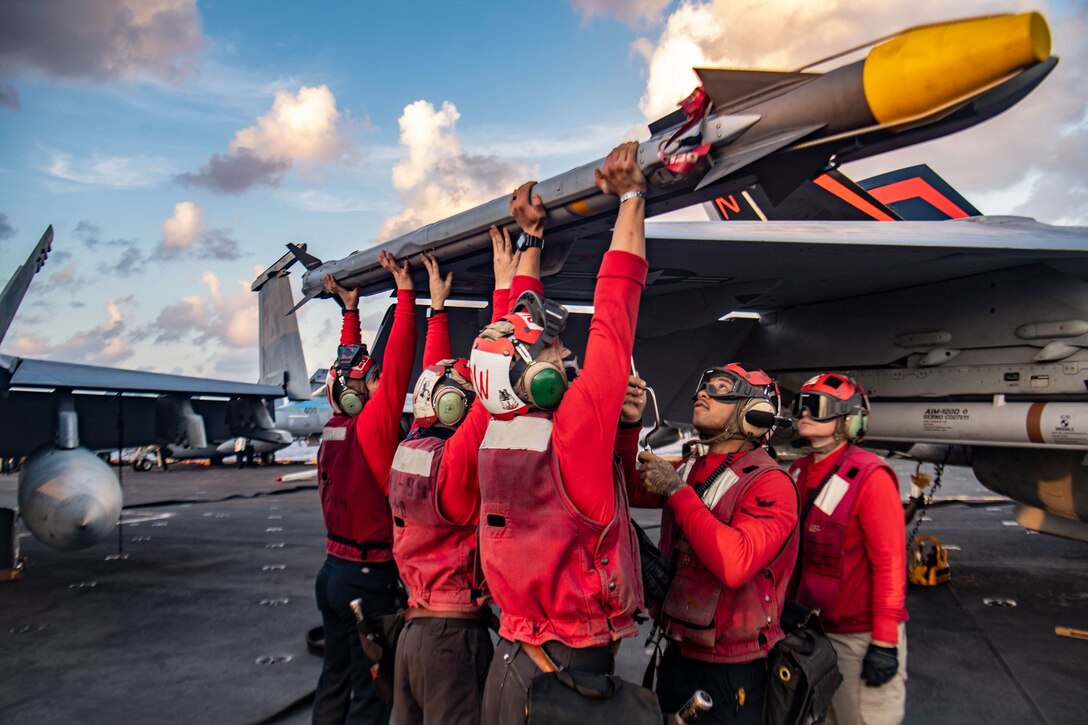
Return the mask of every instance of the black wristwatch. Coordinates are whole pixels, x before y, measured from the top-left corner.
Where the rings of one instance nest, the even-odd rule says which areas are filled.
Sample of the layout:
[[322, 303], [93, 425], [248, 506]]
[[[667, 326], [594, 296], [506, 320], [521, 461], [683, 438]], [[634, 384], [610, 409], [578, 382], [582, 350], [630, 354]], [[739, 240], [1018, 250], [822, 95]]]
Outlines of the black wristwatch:
[[437, 315], [446, 314], [446, 309], [437, 310], [432, 307], [428, 307], [426, 313], [426, 317], [428, 320]]
[[542, 248], [544, 241], [542, 237], [535, 236], [522, 232], [518, 238], [515, 246], [518, 251], [523, 251], [529, 248]]

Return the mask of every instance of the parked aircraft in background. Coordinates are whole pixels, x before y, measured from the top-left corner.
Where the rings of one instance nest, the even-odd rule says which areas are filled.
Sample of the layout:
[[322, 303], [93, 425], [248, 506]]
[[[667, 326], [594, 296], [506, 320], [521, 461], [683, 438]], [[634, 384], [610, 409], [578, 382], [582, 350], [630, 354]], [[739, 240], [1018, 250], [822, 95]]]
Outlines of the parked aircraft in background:
[[[38, 539], [61, 550], [91, 546], [117, 524], [123, 500], [116, 474], [95, 452], [155, 444], [193, 449], [211, 448], [219, 441], [239, 439], [286, 444], [292, 437], [276, 428], [266, 402], [284, 395], [283, 383], [251, 384], [31, 359], [0, 355], [0, 458], [27, 457], [20, 470], [18, 502], [21, 519]], [[50, 226], [0, 295], [0, 336], [2, 340], [36, 272], [43, 266], [54, 236]]]

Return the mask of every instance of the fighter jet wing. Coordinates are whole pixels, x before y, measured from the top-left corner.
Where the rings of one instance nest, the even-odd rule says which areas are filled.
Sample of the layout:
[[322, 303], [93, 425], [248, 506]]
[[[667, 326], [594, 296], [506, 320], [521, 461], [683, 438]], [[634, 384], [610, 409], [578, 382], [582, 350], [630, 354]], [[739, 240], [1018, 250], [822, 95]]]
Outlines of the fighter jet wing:
[[188, 395], [233, 397], [248, 396], [267, 398], [283, 397], [284, 392], [282, 387], [150, 372], [84, 365], [54, 361], [7, 358], [16, 362], [9, 383], [10, 387], [156, 394], [181, 393]]

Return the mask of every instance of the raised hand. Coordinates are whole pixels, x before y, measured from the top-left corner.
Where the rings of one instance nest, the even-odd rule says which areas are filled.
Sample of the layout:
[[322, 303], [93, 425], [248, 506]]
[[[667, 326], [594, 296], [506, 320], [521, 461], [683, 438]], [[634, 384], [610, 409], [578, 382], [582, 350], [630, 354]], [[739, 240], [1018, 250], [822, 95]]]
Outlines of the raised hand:
[[409, 271], [409, 263], [407, 259], [399, 266], [394, 256], [386, 251], [379, 252], [379, 264], [393, 276], [398, 289], [409, 290], [414, 289]]
[[602, 168], [594, 170], [595, 183], [603, 193], [613, 195], [620, 196], [630, 191], [645, 191], [647, 187], [646, 180], [638, 164], [637, 158], [639, 143], [633, 141], [618, 145], [609, 153]]
[[453, 273], [449, 272], [444, 279], [441, 275], [437, 259], [431, 253], [421, 253], [421, 259], [428, 272], [428, 278], [431, 301], [430, 306], [436, 311], [444, 309], [444, 304], [449, 296], [452, 284]]
[[620, 422], [632, 424], [641, 422], [647, 400], [646, 395], [646, 383], [636, 375], [630, 375], [620, 417]]
[[358, 310], [359, 289], [348, 289], [344, 287], [337, 282], [332, 274], [326, 274], [323, 280], [325, 290], [330, 293], [335, 294], [340, 298], [346, 310]]
[[512, 285], [520, 258], [521, 252], [514, 249], [508, 230], [504, 227], [501, 231], [493, 224], [490, 228], [490, 233], [493, 249], [493, 263], [495, 283], [495, 289], [509, 289]]
[[533, 192], [536, 182], [530, 181], [524, 183], [515, 190], [510, 205], [510, 214], [526, 234], [542, 238], [547, 221], [547, 213], [543, 205], [541, 197]]

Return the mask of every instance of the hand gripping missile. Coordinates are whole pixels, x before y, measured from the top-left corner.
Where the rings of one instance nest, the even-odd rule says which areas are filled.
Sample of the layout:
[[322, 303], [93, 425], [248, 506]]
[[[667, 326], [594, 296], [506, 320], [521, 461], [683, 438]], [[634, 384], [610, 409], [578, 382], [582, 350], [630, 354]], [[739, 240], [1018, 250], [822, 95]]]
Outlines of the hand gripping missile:
[[[742, 190], [757, 181], [776, 204], [806, 180], [835, 165], [943, 136], [983, 121], [1015, 104], [1043, 80], [1058, 60], [1050, 56], [1050, 33], [1041, 14], [1026, 13], [940, 23], [904, 31], [872, 46], [864, 58], [821, 73], [806, 70], [869, 47], [862, 46], [792, 72], [696, 69], [703, 85], [681, 110], [650, 125], [651, 138], [639, 146], [638, 161], [648, 180], [647, 217]], [[342, 285], [370, 294], [389, 288], [392, 282], [376, 261], [381, 249], [400, 259], [430, 250], [442, 261], [451, 261], [489, 249], [489, 226], [510, 226], [509, 198], [503, 197], [338, 260], [323, 263], [308, 254], [303, 282], [304, 301], [322, 294], [323, 276], [331, 272]], [[604, 163], [601, 159], [540, 182], [536, 188], [549, 214], [542, 274], [557, 272], [575, 240], [609, 230], [614, 220], [619, 200], [598, 192], [592, 171]]]

